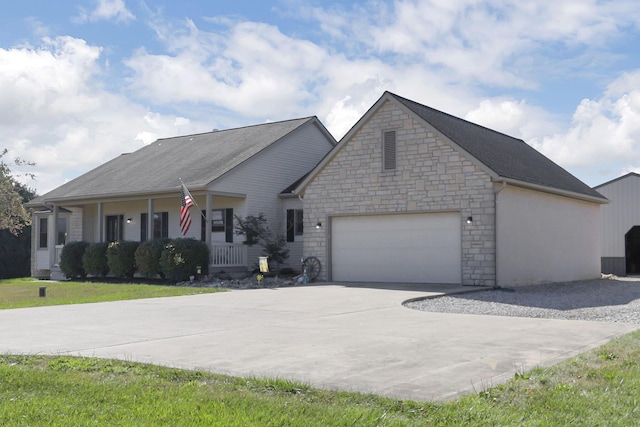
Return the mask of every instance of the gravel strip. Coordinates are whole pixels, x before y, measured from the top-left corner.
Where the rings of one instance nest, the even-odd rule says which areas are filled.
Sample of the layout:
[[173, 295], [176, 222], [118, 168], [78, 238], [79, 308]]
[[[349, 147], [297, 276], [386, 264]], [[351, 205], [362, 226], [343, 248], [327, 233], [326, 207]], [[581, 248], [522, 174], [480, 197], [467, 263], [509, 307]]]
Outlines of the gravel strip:
[[627, 323], [640, 324], [640, 279], [629, 280], [616, 278], [537, 285], [507, 289], [496, 289], [458, 294], [409, 302], [404, 305], [413, 309], [434, 312], [541, 318]]

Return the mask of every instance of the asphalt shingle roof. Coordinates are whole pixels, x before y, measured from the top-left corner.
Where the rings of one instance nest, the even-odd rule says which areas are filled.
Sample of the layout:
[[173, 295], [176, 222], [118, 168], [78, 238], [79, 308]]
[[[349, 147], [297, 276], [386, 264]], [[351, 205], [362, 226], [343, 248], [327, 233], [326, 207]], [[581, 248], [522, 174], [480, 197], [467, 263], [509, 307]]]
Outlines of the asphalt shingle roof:
[[388, 92], [394, 98], [405, 106], [501, 177], [603, 199], [607, 200], [603, 196], [558, 165], [521, 140], [467, 121]]
[[73, 180], [28, 203], [32, 205], [52, 200], [169, 192], [179, 190], [180, 177], [188, 188], [202, 188], [267, 147], [306, 123], [315, 120], [315, 117], [303, 118], [192, 135], [160, 139], [132, 153], [120, 155]]

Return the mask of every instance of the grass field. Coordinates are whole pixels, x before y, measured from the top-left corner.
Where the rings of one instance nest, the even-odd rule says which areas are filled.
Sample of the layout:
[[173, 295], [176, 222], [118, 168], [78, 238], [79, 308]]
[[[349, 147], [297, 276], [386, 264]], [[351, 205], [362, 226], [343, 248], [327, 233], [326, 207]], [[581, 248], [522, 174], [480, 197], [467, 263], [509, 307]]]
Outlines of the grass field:
[[[403, 401], [371, 395], [315, 389], [305, 384], [278, 379], [237, 378], [196, 371], [186, 371], [124, 361], [58, 356], [0, 355], [0, 426], [110, 426], [115, 425], [140, 426], [454, 426], [640, 426], [640, 330], [552, 367], [517, 373], [510, 382], [494, 387], [487, 383], [475, 392], [448, 403]], [[0, 308], [152, 297], [212, 291], [207, 289], [133, 285], [40, 282], [23, 279], [0, 281]], [[38, 287], [47, 285], [47, 298], [38, 298]]]
[[[0, 280], [0, 309], [86, 303], [146, 298], [188, 295], [216, 292], [220, 289], [133, 284], [116, 284], [81, 282], [59, 282], [41, 281], [29, 278], [13, 279]], [[42, 285], [46, 287], [46, 297], [39, 297], [39, 289]]]
[[640, 355], [640, 333], [633, 333], [595, 350], [552, 367], [519, 373], [508, 384], [482, 390], [449, 403], [412, 402], [354, 393], [318, 390], [304, 384], [276, 379], [244, 379], [193, 371], [184, 371], [123, 361], [61, 357], [0, 355], [0, 426], [82, 426], [86, 425], [167, 426], [509, 426], [629, 426], [639, 425]]

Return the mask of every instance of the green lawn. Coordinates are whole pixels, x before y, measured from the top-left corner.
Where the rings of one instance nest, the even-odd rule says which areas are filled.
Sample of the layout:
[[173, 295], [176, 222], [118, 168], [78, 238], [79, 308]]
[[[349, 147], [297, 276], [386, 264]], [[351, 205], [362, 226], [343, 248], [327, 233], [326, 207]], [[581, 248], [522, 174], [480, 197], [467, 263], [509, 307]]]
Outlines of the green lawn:
[[640, 331], [621, 338], [593, 351], [552, 367], [519, 373], [507, 384], [481, 390], [449, 403], [437, 403], [404, 401], [363, 394], [318, 390], [304, 384], [275, 379], [244, 379], [194, 371], [184, 371], [124, 361], [60, 357], [0, 355], [0, 426], [82, 426], [86, 425], [167, 426], [509, 426], [630, 426], [640, 424], [639, 394], [640, 386]]
[[[220, 289], [133, 284], [115, 284], [80, 282], [57, 282], [41, 281], [29, 278], [13, 279], [0, 280], [0, 309], [55, 305], [74, 304], [158, 297], [176, 296], [208, 293], [220, 291]], [[39, 289], [42, 285], [46, 287], [46, 297], [39, 297]]]
[[[305, 384], [276, 379], [245, 379], [194, 371], [185, 371], [124, 361], [52, 356], [0, 355], [0, 426], [82, 426], [86, 425], [167, 426], [527, 426], [640, 426], [640, 336], [638, 331], [555, 366], [517, 373], [508, 384], [494, 386], [485, 384], [475, 392], [448, 403], [412, 402], [354, 393], [319, 390]], [[0, 308], [102, 301], [175, 295], [213, 291], [209, 289], [137, 285], [43, 282], [22, 279], [0, 281]], [[38, 287], [47, 285], [47, 298], [38, 298]]]

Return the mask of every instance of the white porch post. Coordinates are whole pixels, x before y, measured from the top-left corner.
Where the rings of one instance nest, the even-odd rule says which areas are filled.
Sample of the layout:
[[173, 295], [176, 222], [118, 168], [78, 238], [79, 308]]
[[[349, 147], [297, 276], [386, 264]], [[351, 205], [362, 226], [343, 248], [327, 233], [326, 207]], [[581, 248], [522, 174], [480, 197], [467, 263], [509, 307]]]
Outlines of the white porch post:
[[147, 216], [147, 225], [146, 223], [147, 231], [147, 241], [149, 241], [153, 240], [154, 236], [154, 200], [151, 198], [148, 199]]
[[[212, 243], [211, 239], [212, 227], [211, 221], [212, 201], [212, 197], [211, 193], [207, 192], [206, 196], [206, 200], [205, 207], [206, 205], [205, 220], [205, 231], [204, 229], [205, 237], [205, 241], [207, 246], [210, 250], [211, 253], [213, 253]], [[211, 259], [210, 262], [211, 265]]]
[[104, 240], [104, 223], [103, 206], [103, 202], [99, 202], [98, 205], [98, 213], [97, 211], [98, 219], [98, 237], [97, 242], [103, 242]]
[[52, 268], [56, 263], [56, 251], [58, 228], [58, 224], [59, 208], [57, 205], [53, 205], [52, 216], [52, 223], [48, 227], [49, 231], [47, 240], [47, 244], [49, 259], [49, 267]]

